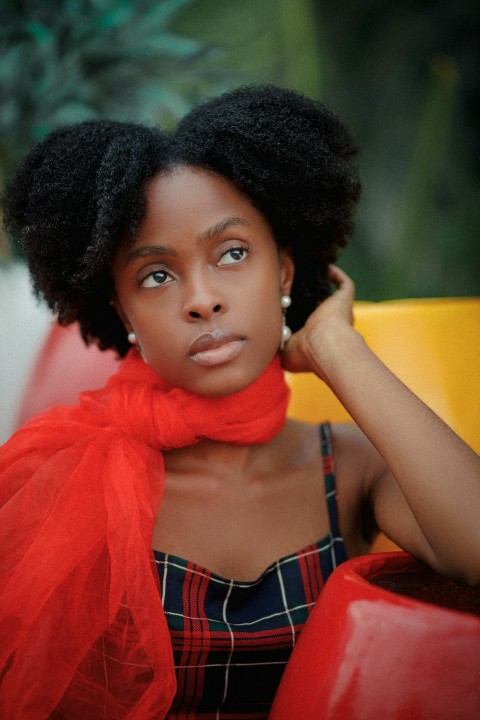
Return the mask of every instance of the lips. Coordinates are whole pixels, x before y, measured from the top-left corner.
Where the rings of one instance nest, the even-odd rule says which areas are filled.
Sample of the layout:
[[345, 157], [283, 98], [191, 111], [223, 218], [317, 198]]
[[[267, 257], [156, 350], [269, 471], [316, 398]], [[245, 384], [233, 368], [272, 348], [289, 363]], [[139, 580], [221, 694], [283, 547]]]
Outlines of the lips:
[[188, 353], [192, 360], [205, 367], [211, 367], [229, 362], [239, 355], [245, 343], [245, 338], [226, 331], [216, 330], [215, 331], [203, 334], [196, 338], [190, 347]]

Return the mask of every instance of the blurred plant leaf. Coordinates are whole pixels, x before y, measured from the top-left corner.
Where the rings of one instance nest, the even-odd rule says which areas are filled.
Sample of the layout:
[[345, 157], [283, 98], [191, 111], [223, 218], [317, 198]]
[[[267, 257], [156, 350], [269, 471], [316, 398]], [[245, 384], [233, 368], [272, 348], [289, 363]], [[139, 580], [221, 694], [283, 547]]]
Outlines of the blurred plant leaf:
[[428, 279], [435, 266], [434, 262], [426, 260], [422, 256], [430, 245], [429, 239], [435, 234], [435, 211], [437, 198], [447, 160], [458, 82], [458, 73], [454, 61], [447, 56], [436, 56], [430, 59], [425, 99], [411, 153], [410, 165], [404, 189], [400, 196], [399, 210], [392, 228], [389, 252], [391, 260], [382, 276], [385, 290], [394, 285], [400, 295], [407, 296], [423, 282], [427, 287], [432, 284]]
[[[0, 32], [0, 178], [8, 178], [32, 145], [57, 126], [89, 119], [105, 117], [122, 120], [132, 120], [171, 127], [192, 105], [207, 96], [223, 91], [228, 85], [228, 75], [218, 61], [222, 51], [220, 47], [180, 32], [172, 27], [179, 14], [201, 0], [52, 0], [48, 3], [36, 0], [4, 0]], [[7, 243], [0, 230], [0, 255], [7, 255]]]
[[[204, 94], [213, 94], [225, 88], [225, 72], [218, 66], [218, 49], [208, 43], [172, 30], [173, 22], [179, 14], [200, 0], [162, 0], [153, 3], [146, 0], [53, 0], [49, 3], [5, 0], [0, 31], [0, 52], [2, 56], [0, 67], [0, 165], [7, 178], [28, 149], [44, 134], [60, 124], [98, 117], [155, 121], [178, 119], [198, 98], [198, 87], [203, 88]], [[215, 50], [216, 61], [209, 65], [209, 58]]]

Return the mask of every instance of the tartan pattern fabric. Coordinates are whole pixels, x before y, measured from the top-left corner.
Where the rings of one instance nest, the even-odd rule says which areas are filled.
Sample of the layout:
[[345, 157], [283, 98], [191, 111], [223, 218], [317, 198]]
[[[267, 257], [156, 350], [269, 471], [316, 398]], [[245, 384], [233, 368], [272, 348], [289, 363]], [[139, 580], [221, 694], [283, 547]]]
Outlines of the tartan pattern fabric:
[[320, 425], [326, 497], [330, 522], [330, 533], [317, 543], [282, 558], [271, 564], [256, 581], [242, 582], [226, 579], [189, 561], [156, 551], [155, 556], [160, 579], [163, 605], [170, 631], [178, 684], [175, 700], [167, 716], [167, 720], [266, 720], [286, 664], [299, 635], [324, 583], [335, 567], [346, 559], [343, 540], [339, 533], [335, 489], [335, 478], [329, 425]]

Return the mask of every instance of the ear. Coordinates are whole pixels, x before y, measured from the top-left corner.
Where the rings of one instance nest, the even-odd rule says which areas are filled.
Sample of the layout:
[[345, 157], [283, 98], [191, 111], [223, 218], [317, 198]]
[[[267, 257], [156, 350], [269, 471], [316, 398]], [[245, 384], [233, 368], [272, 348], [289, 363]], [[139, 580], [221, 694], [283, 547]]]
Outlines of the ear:
[[285, 248], [280, 251], [280, 280], [281, 294], [290, 295], [295, 273], [295, 268], [291, 248]]

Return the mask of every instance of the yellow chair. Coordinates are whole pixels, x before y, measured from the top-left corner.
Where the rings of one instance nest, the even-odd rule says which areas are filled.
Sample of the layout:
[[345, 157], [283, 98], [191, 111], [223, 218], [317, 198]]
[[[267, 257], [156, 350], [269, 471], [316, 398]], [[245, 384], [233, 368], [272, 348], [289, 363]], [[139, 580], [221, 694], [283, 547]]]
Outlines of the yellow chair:
[[[445, 298], [390, 301], [375, 303], [356, 302], [354, 310], [355, 326], [378, 357], [418, 396], [428, 405], [476, 451], [480, 454], [480, 298]], [[308, 422], [327, 420], [334, 422], [352, 421], [350, 416], [327, 386], [313, 374], [289, 374], [292, 395], [289, 408], [289, 416]], [[382, 538], [375, 546], [375, 550], [395, 549], [394, 545]]]

